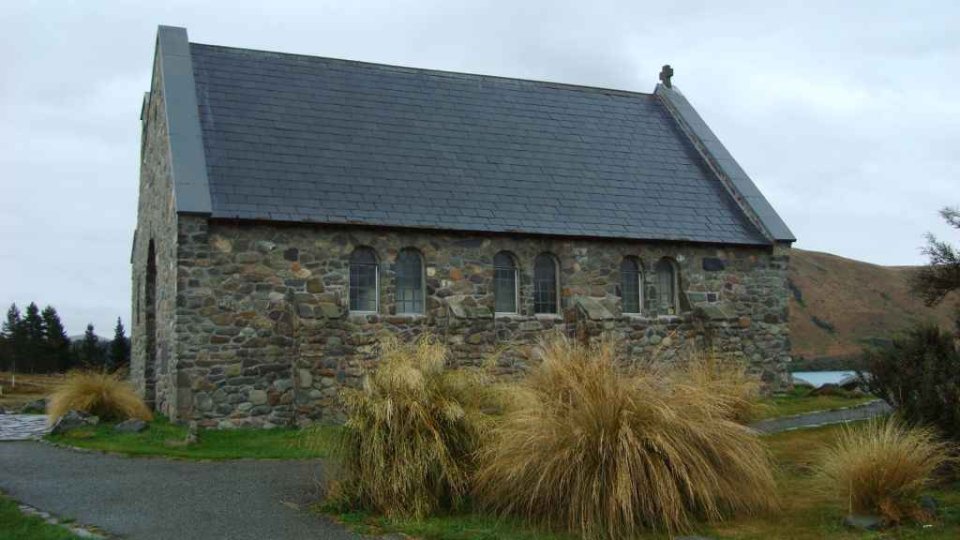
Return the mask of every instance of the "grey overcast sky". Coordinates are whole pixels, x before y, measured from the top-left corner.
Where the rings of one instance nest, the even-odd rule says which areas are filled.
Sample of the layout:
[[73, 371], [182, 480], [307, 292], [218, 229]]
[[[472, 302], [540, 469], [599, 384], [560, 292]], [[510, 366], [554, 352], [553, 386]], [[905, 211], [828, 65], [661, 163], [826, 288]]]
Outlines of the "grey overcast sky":
[[139, 112], [142, 94], [148, 87], [157, 24], [184, 26], [196, 42], [651, 92], [664, 62], [676, 68], [674, 80], [771, 201], [799, 239], [797, 246], [890, 266], [922, 263], [919, 248], [927, 231], [956, 239], [935, 214], [942, 205], [960, 205], [960, 2], [810, 1], [519, 1], [493, 2], [484, 0], [231, 2], [38, 1], [6, 0], [0, 10], [0, 208], [0, 307], [32, 301], [57, 306], [70, 334], [80, 333], [89, 320], [101, 335], [109, 335], [117, 315], [128, 324], [130, 288], [129, 254], [136, 216], [139, 152]]

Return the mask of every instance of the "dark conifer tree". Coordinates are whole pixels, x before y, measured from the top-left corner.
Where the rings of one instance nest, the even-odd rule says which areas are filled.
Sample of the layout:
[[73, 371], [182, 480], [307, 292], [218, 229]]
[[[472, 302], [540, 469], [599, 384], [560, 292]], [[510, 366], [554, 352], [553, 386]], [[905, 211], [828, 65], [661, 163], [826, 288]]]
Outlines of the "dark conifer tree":
[[15, 303], [10, 306], [6, 318], [0, 330], [0, 337], [2, 337], [3, 347], [0, 368], [5, 371], [17, 371], [16, 363], [22, 353], [23, 345], [23, 324], [20, 312]]
[[28, 306], [22, 321], [24, 340], [23, 353], [18, 363], [23, 363], [22, 371], [35, 372], [42, 372], [47, 371], [44, 361], [45, 360], [44, 325], [39, 308], [36, 303], [32, 302]]
[[70, 342], [63, 325], [55, 308], [51, 306], [46, 306], [41, 314], [44, 323], [45, 337], [45, 346], [47, 359], [47, 363], [51, 371], [64, 371], [70, 368], [71, 361]]
[[88, 324], [79, 350], [79, 358], [84, 367], [90, 369], [101, 367], [101, 351], [98, 337], [95, 333], [93, 324]]
[[108, 369], [113, 370], [126, 365], [129, 361], [129, 357], [130, 347], [129, 342], [125, 335], [125, 330], [120, 318], [118, 316], [117, 320], [114, 337], [110, 344], [109, 357], [109, 362]]

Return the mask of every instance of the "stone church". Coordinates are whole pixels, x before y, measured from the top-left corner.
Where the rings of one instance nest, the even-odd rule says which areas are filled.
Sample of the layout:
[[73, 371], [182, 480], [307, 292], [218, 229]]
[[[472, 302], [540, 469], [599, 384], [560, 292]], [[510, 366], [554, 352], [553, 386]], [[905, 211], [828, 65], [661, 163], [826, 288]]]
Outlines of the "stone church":
[[433, 333], [449, 344], [454, 362], [471, 365], [501, 350], [498, 369], [508, 373], [524, 369], [524, 355], [511, 354], [556, 329], [583, 339], [614, 333], [631, 359], [656, 354], [668, 359], [693, 339], [744, 361], [770, 385], [782, 385], [789, 356], [787, 270], [793, 234], [671, 80], [667, 66], [653, 94], [190, 43], [184, 28], [159, 27], [151, 86], [143, 101], [138, 220], [132, 246], [132, 379], [151, 405], [174, 420], [193, 420], [210, 427], [289, 425], [338, 420], [337, 391], [345, 385], [357, 385], [376, 359], [376, 344], [382, 335]]

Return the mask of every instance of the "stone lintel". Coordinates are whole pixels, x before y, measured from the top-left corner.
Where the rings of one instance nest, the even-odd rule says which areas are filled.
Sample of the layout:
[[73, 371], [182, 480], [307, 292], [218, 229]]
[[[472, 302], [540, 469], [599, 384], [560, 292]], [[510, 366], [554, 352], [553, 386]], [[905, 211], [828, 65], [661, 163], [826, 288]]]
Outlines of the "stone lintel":
[[710, 303], [704, 302], [694, 304], [694, 309], [700, 312], [707, 320], [716, 321], [727, 321], [739, 318], [735, 310], [725, 302], [714, 302]]
[[454, 318], [463, 319], [493, 319], [493, 312], [485, 306], [475, 305], [473, 298], [463, 295], [455, 295], [444, 298], [444, 302], [447, 304], [449, 312]]
[[614, 314], [604, 307], [601, 302], [594, 298], [583, 296], [577, 296], [572, 300], [577, 309], [591, 320], [612, 320], [616, 318]]

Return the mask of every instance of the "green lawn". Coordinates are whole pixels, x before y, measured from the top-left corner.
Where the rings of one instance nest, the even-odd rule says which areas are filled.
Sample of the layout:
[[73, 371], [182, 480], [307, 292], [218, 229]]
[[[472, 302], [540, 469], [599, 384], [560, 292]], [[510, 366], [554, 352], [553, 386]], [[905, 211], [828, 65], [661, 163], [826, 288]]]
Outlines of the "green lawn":
[[47, 436], [51, 442], [82, 448], [119, 453], [134, 456], [162, 456], [174, 458], [216, 460], [248, 458], [257, 459], [304, 459], [328, 457], [332, 454], [339, 428], [326, 426], [310, 429], [318, 435], [312, 439], [320, 444], [305, 444], [304, 431], [292, 429], [270, 429], [200, 430], [197, 443], [190, 445], [183, 444], [187, 434], [186, 427], [172, 424], [163, 418], [159, 418], [141, 433], [121, 434], [113, 431], [113, 425], [107, 424], [73, 430], [63, 435]]
[[0, 494], [0, 540], [72, 540], [80, 538], [61, 526], [49, 524], [39, 517], [24, 515], [19, 509], [17, 503]]
[[779, 417], [795, 415], [817, 411], [832, 410], [854, 406], [869, 402], [877, 398], [872, 396], [856, 397], [845, 395], [823, 396], [809, 396], [810, 389], [796, 388], [790, 392], [763, 400], [761, 409], [758, 415], [758, 420]]
[[398, 532], [427, 540], [496, 540], [500, 539], [523, 540], [575, 540], [577, 536], [552, 533], [524, 525], [516, 521], [499, 519], [476, 514], [464, 514], [441, 516], [432, 516], [419, 521], [412, 519], [391, 519], [364, 512], [331, 512], [320, 508], [321, 512], [331, 515], [334, 519], [357, 533], [374, 536]]

